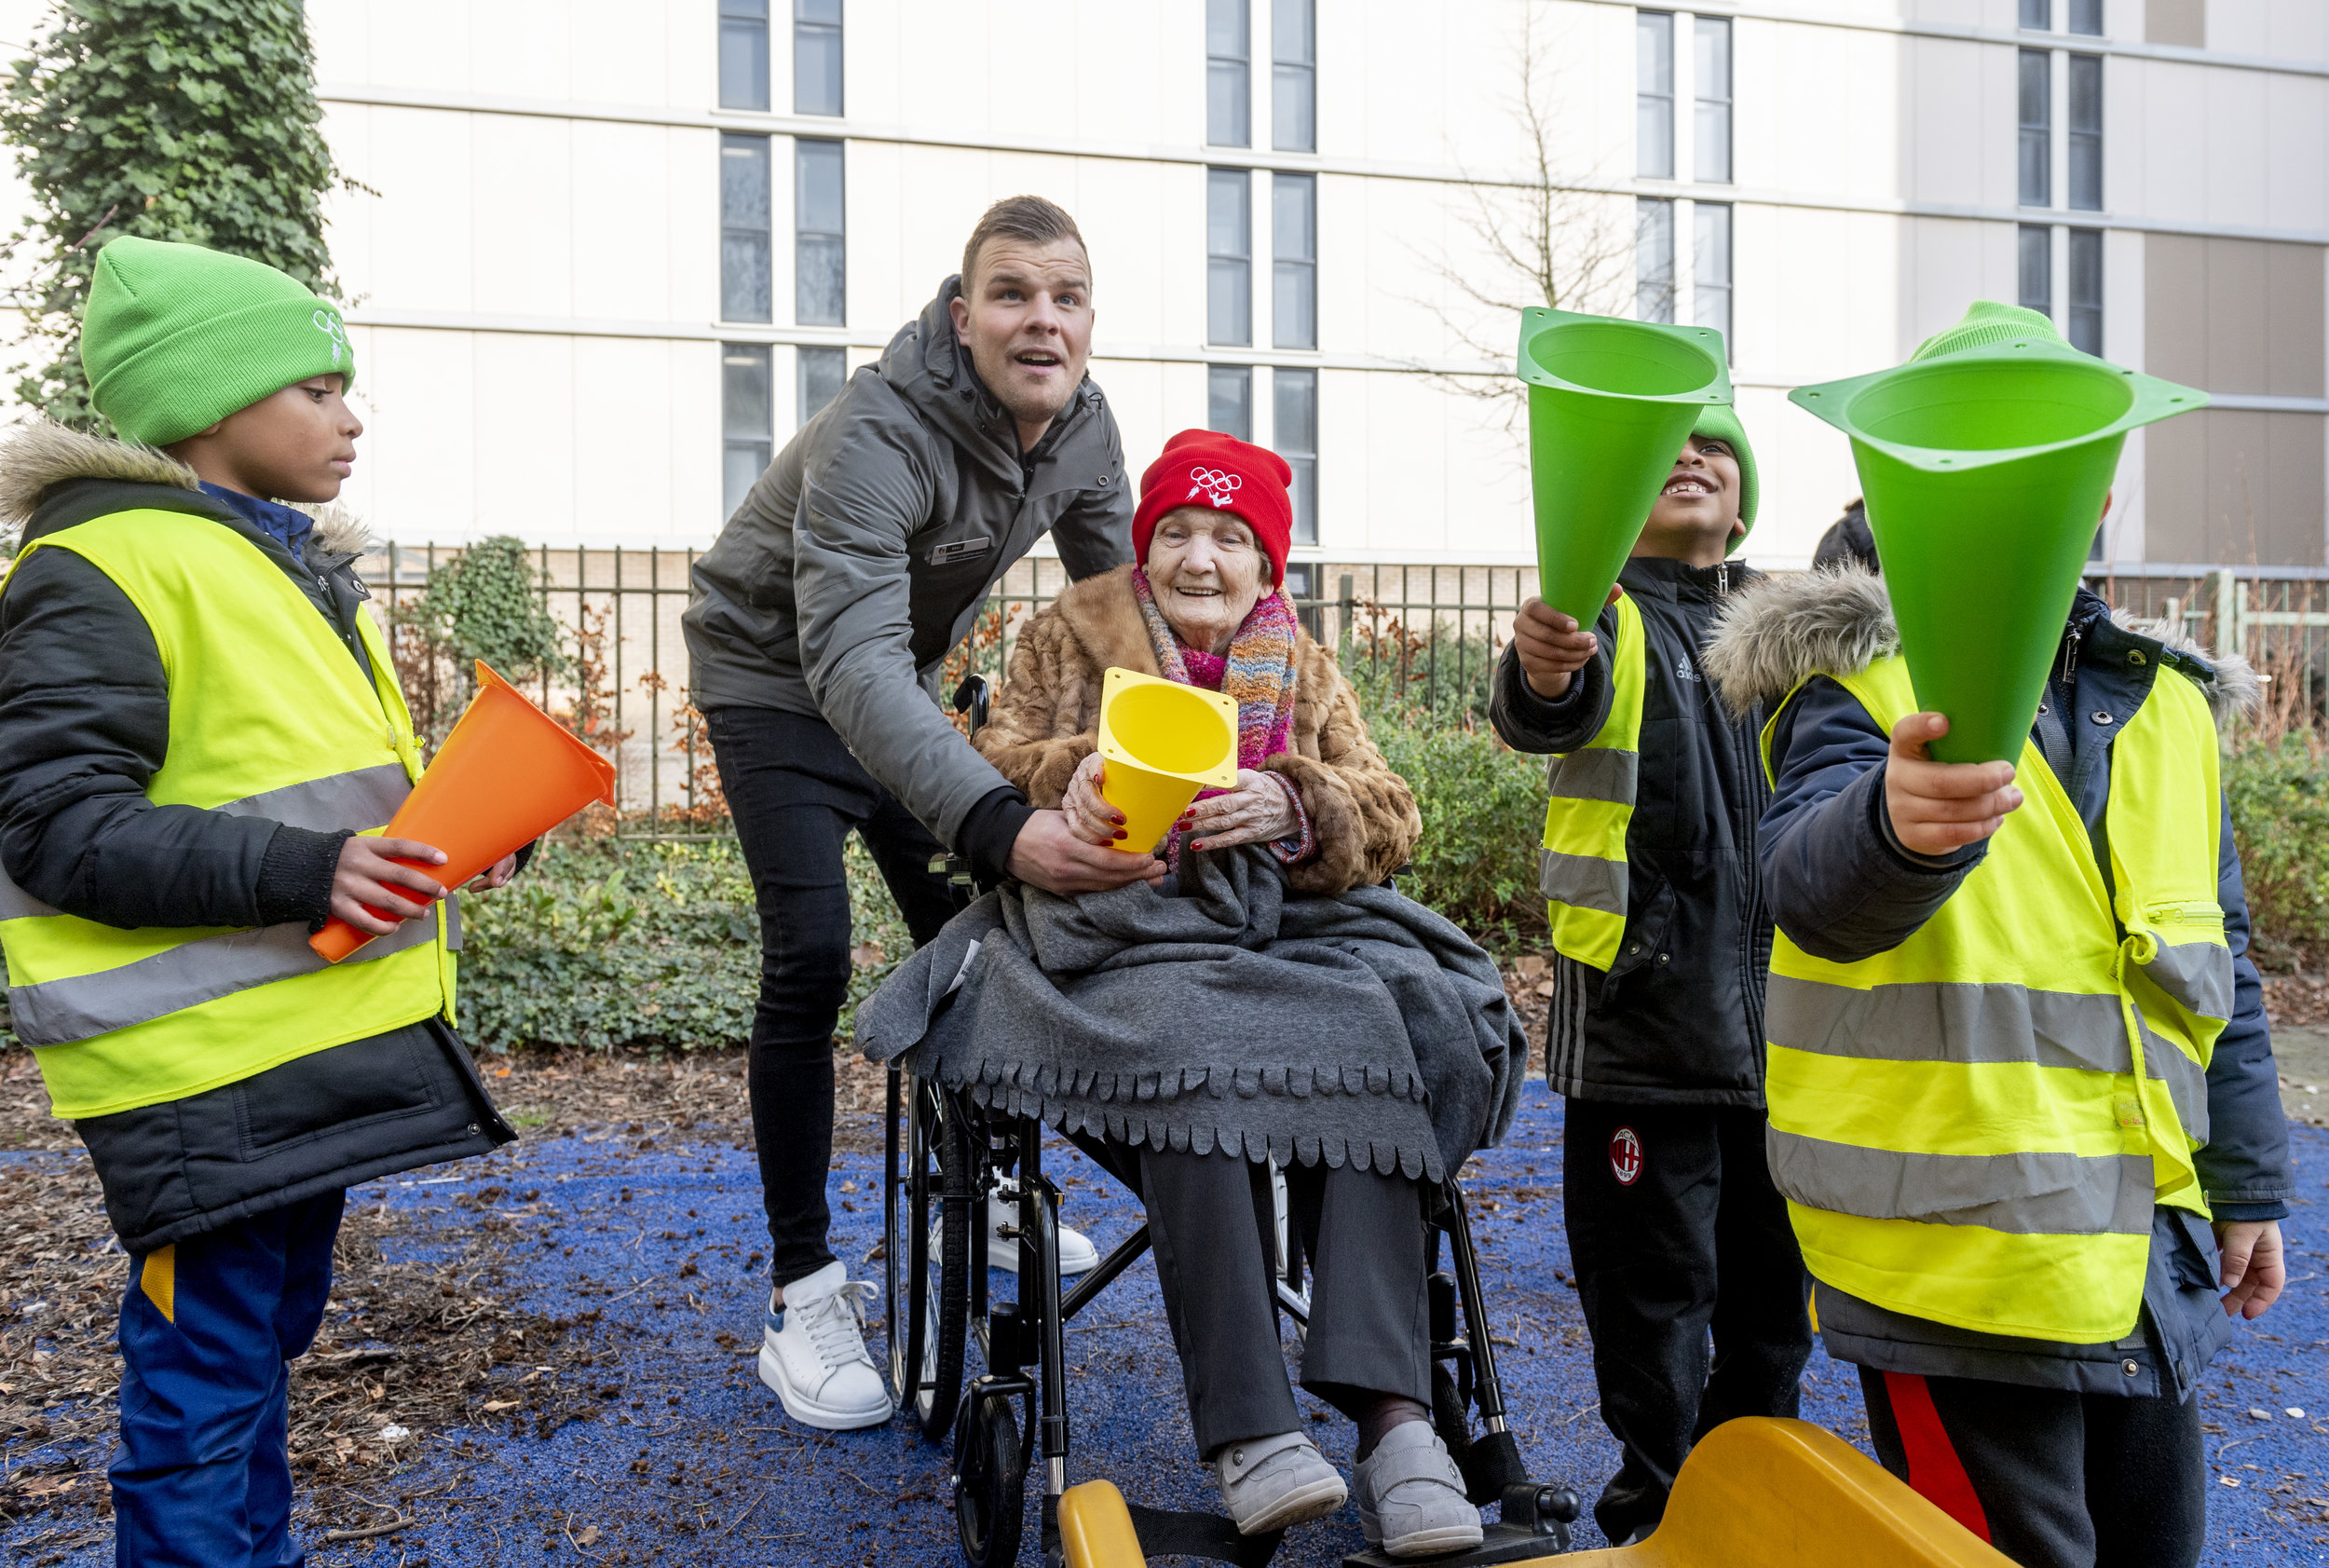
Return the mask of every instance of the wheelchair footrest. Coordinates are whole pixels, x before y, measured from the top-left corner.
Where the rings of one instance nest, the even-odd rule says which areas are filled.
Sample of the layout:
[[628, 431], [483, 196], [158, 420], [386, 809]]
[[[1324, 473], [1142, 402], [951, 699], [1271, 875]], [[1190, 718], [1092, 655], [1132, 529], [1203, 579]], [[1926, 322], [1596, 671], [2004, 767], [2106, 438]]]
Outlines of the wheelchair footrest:
[[1242, 1535], [1228, 1517], [1205, 1512], [1163, 1510], [1127, 1503], [1144, 1557], [1193, 1556], [1233, 1564], [1238, 1568], [1266, 1568], [1283, 1538], [1284, 1531], [1251, 1536]]
[[1437, 1557], [1394, 1559], [1376, 1547], [1343, 1558], [1343, 1568], [1411, 1568], [1418, 1563], [1436, 1568], [1487, 1568], [1491, 1565], [1521, 1562], [1568, 1551], [1571, 1541], [1569, 1526], [1581, 1509], [1575, 1493], [1564, 1487], [1524, 1482], [1504, 1488], [1500, 1520], [1485, 1525], [1483, 1542], [1478, 1547]]

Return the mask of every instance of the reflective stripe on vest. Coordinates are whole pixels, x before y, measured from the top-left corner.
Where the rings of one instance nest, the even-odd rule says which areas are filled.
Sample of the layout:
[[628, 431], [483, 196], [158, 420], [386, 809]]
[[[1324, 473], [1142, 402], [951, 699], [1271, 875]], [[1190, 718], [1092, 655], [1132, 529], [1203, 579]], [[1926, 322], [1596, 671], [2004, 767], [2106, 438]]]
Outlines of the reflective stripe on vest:
[[[2207, 1134], [2205, 1066], [2232, 1008], [2232, 966], [2215, 886], [2221, 814], [2215, 727], [2199, 690], [2165, 670], [2113, 743], [2106, 822], [2112, 877], [2106, 887], [2082, 819], [2034, 744], [2025, 746], [2016, 772], [2025, 798], [1947, 903], [1897, 948], [1850, 965], [1825, 961], [1777, 935], [1768, 998], [1768, 1155], [1814, 1276], [1890, 1310], [1981, 1331], [2069, 1343], [2102, 1343], [2132, 1332], [2139, 1311], [2154, 1207], [2161, 1202], [2206, 1213], [2190, 1154]], [[1893, 657], [1841, 682], [1885, 731], [1916, 707], [1904, 662]]]
[[[375, 677], [369, 683], [326, 619], [276, 564], [232, 530], [204, 517], [137, 510], [101, 517], [34, 541], [17, 564], [42, 549], [66, 549], [103, 571], [136, 607], [152, 632], [170, 687], [168, 751], [145, 791], [155, 806], [188, 806], [320, 831], [379, 829], [408, 794], [419, 762], [390, 654], [369, 615], [355, 618]], [[51, 908], [0, 876], [0, 948], [7, 955], [12, 1027], [34, 1050], [57, 1115], [80, 1119], [170, 1100], [244, 1079], [287, 1059], [451, 1011], [454, 911], [407, 922], [338, 966], [326, 966], [306, 946], [303, 922], [255, 929], [111, 927]]]
[[1564, 956], [1606, 971], [1612, 964], [1623, 935], [1628, 906], [1628, 830], [1637, 795], [1640, 735], [1646, 682], [1644, 631], [1639, 609], [1629, 595], [1621, 594], [1616, 603], [1612, 661], [1613, 695], [1610, 715], [1599, 733], [1580, 749], [1550, 757], [1547, 770], [1550, 794], [1540, 856], [1540, 893], [1547, 898], [1553, 947]]

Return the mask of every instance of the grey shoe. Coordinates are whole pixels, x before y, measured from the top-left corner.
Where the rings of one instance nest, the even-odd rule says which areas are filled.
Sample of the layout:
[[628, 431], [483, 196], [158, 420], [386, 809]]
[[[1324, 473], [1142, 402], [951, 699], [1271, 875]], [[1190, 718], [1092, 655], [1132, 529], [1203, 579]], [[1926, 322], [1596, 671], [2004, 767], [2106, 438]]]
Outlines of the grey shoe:
[[1462, 1475], [1429, 1421], [1412, 1421], [1394, 1427], [1354, 1472], [1365, 1539], [1395, 1557], [1437, 1555], [1479, 1545], [1484, 1537], [1479, 1511], [1466, 1499]]
[[1241, 1534], [1264, 1534], [1335, 1512], [1347, 1501], [1348, 1491], [1339, 1473], [1327, 1462], [1306, 1432], [1291, 1432], [1231, 1443], [1212, 1462], [1221, 1497]]

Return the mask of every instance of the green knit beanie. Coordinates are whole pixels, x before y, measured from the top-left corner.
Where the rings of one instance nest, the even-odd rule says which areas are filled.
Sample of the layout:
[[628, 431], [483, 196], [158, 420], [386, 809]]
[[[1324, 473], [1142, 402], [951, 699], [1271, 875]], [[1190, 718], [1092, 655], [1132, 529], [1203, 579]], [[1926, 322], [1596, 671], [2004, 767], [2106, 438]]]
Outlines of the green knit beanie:
[[2050, 318], [2028, 308], [1985, 300], [1975, 300], [1958, 323], [1926, 339], [1910, 357], [1910, 362], [1921, 361], [2017, 339], [2037, 338], [2058, 348], [2067, 348]]
[[202, 247], [122, 236], [100, 252], [83, 321], [80, 350], [94, 404], [129, 441], [161, 447], [184, 439], [291, 385], [320, 375], [338, 373], [353, 385], [353, 356], [338, 309], [273, 266]]
[[1751, 532], [1759, 501], [1758, 473], [1752, 449], [1734, 405], [1718, 405], [1707, 407], [1699, 416], [1692, 434], [1720, 439], [1730, 443], [1740, 472], [1739, 517], [1747, 531], [1732, 541], [1726, 553], [1735, 553], [1744, 543], [1747, 532]]

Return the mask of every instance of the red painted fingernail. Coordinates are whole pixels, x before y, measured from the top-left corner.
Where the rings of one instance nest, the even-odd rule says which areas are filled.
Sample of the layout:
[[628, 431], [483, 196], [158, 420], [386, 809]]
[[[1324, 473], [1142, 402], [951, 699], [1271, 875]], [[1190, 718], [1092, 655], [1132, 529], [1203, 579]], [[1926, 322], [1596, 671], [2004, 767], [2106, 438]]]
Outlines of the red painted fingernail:
[[1126, 834], [1124, 830], [1120, 829], [1114, 832], [1113, 837], [1116, 839], [1123, 839], [1126, 838]]

